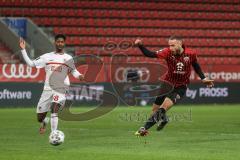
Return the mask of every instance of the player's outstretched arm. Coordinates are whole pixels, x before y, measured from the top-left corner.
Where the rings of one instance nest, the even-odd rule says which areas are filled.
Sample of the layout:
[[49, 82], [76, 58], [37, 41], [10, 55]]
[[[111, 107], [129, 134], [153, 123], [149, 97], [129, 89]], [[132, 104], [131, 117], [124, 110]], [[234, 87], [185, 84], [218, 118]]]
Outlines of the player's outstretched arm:
[[136, 44], [145, 56], [153, 58], [157, 58], [157, 56], [156, 52], [153, 52], [149, 50], [145, 47], [143, 45], [142, 41], [140, 39], [136, 39], [134, 43], [135, 43], [135, 46]]
[[71, 74], [72, 74], [74, 78], [79, 79], [81, 81], [85, 80], [84, 79], [84, 75], [79, 72], [76, 68], [75, 63], [74, 65], [74, 60], [71, 56], [71, 60], [70, 58], [68, 62], [67, 61], [69, 68], [70, 66]]
[[204, 73], [203, 73], [201, 68], [199, 64], [196, 62], [195, 61], [192, 65], [195, 71], [199, 76], [204, 84], [206, 84], [206, 86], [210, 88], [214, 86], [214, 80], [210, 80], [209, 78], [205, 77]]
[[77, 69], [73, 69], [75, 70], [72, 70], [72, 74], [75, 78], [80, 80], [81, 81], [85, 80], [84, 79], [84, 75], [78, 72]]
[[78, 79], [81, 81], [85, 80], [84, 79], [84, 75], [81, 74], [81, 76], [80, 74]]
[[29, 58], [25, 49], [26, 48], [26, 44], [24, 40], [22, 39], [24, 38], [20, 38], [19, 43], [19, 47], [20, 45], [22, 55], [24, 59], [28, 66], [34, 67], [35, 65], [33, 61]]
[[205, 84], [207, 84], [205, 85], [209, 88], [212, 88], [214, 85], [214, 80], [212, 80], [208, 78], [204, 78], [203, 80], [202, 78], [202, 82]]

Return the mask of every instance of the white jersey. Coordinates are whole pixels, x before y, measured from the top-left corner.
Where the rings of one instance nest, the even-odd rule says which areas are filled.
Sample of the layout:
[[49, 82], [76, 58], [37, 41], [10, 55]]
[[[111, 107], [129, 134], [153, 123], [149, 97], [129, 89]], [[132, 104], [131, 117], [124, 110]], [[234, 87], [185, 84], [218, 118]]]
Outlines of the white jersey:
[[73, 57], [65, 53], [63, 54], [59, 54], [55, 52], [51, 52], [49, 53], [43, 54], [43, 55], [37, 58], [33, 61], [34, 65], [38, 68], [45, 68], [46, 75], [45, 80], [44, 86], [44, 90], [61, 89], [65, 88], [66, 90], [70, 84], [69, 78], [68, 75], [69, 73], [78, 72], [75, 67]]

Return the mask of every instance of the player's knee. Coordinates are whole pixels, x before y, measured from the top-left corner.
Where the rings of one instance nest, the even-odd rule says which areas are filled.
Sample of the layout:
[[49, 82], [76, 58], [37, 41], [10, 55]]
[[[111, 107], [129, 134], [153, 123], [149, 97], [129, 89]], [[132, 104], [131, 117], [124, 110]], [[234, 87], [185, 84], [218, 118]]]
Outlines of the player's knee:
[[51, 107], [51, 113], [58, 113], [58, 111], [61, 106], [62, 105], [58, 103], [52, 102]]
[[58, 117], [58, 113], [51, 113], [51, 118], [53, 118]]
[[39, 123], [43, 122], [43, 119], [39, 117], [37, 117], [37, 120]]
[[153, 113], [157, 111], [159, 107], [160, 106], [156, 107], [158, 106], [156, 105], [152, 107], [152, 111]]
[[152, 107], [152, 113], [156, 112], [159, 108], [161, 106], [154, 103]]
[[172, 106], [174, 104], [173, 100], [167, 97], [166, 96], [165, 103], [164, 104], [168, 106]]
[[46, 115], [42, 113], [38, 113], [37, 116], [37, 121], [41, 123], [41, 121], [42, 123]]
[[163, 108], [166, 110], [167, 110], [174, 104], [172, 100], [169, 98], [167, 96], [161, 106]]

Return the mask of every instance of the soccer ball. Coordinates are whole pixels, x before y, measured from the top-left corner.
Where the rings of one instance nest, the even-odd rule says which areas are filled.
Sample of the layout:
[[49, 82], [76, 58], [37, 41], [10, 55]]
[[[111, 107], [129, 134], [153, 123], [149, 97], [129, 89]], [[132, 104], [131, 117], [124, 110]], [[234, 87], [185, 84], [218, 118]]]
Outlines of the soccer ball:
[[140, 103], [141, 106], [146, 106], [147, 105], [147, 101], [145, 100], [141, 100]]
[[64, 139], [65, 137], [63, 132], [59, 130], [54, 130], [56, 131], [52, 131], [50, 134], [49, 139], [49, 143], [55, 146], [62, 144], [64, 141]]

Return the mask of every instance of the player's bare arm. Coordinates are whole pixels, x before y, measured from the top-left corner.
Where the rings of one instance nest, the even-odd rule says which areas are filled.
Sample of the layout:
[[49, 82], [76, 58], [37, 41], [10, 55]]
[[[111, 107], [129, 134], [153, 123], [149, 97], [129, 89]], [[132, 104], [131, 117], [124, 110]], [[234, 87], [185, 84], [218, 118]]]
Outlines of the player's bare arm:
[[84, 79], [84, 75], [80, 73], [79, 72], [76, 68], [73, 70], [72, 71], [72, 75], [77, 79], [81, 81], [85, 80]]
[[35, 67], [35, 65], [33, 61], [29, 58], [25, 49], [26, 48], [26, 44], [23, 38], [20, 38], [19, 43], [19, 47], [21, 48], [21, 52], [24, 59], [28, 66], [33, 67]]

